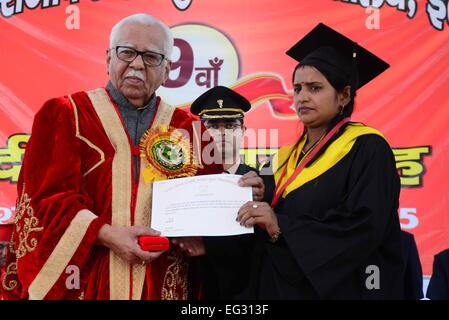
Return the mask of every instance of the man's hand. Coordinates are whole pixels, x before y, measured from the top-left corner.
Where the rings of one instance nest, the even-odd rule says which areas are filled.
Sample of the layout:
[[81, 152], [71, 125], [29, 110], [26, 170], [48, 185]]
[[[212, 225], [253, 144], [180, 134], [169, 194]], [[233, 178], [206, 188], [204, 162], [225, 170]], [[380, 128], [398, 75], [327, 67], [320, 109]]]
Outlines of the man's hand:
[[138, 226], [126, 227], [115, 227], [105, 224], [100, 230], [98, 234], [97, 241], [98, 244], [108, 247], [112, 251], [126, 261], [133, 264], [144, 264], [149, 263], [153, 260], [157, 259], [163, 252], [162, 251], [152, 252], [143, 251], [138, 244], [138, 236], [150, 235], [157, 236], [161, 233], [150, 228]]
[[173, 238], [171, 241], [174, 245], [178, 246], [186, 255], [193, 257], [205, 255], [206, 253], [204, 245], [203, 238], [201, 237], [181, 237], [177, 238]]
[[253, 171], [250, 171], [242, 176], [239, 180], [239, 186], [244, 187], [252, 187], [253, 196], [253, 200], [256, 201], [261, 201], [263, 198], [265, 189], [263, 181], [261, 177], [257, 175], [257, 173]]

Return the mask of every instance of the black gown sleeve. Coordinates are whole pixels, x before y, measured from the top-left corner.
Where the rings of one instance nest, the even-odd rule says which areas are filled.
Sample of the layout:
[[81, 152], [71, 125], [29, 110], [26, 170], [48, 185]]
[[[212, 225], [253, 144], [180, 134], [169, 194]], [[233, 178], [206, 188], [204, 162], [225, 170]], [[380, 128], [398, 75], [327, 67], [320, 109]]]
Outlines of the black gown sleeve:
[[[374, 135], [360, 137], [353, 148], [354, 156], [350, 169], [343, 169], [339, 178], [346, 181], [345, 192], [338, 206], [326, 210], [319, 215], [313, 212], [313, 208], [302, 208], [300, 203], [288, 207], [288, 211], [277, 215], [285, 246], [292, 256], [286, 262], [274, 257], [274, 264], [287, 263], [289, 272], [293, 274], [293, 261], [296, 262], [296, 279], [306, 277], [320, 297], [328, 297], [337, 286], [344, 285], [344, 280], [363, 264], [380, 247], [390, 232], [397, 233], [397, 241], [399, 242], [399, 223], [397, 212], [399, 202], [400, 182], [391, 148], [385, 140]], [[319, 185], [311, 196], [319, 198], [329, 196], [329, 187]], [[283, 252], [282, 244], [274, 245], [266, 242], [267, 250], [275, 256]], [[399, 253], [401, 244], [397, 243]], [[384, 276], [382, 280], [388, 279]]]

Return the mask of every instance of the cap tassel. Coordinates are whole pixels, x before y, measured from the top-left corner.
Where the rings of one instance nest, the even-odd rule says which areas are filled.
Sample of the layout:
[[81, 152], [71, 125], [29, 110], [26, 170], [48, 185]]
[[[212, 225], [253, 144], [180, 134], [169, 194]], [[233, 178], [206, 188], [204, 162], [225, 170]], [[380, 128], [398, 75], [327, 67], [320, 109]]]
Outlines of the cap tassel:
[[358, 48], [358, 44], [354, 42], [353, 48], [352, 61], [352, 66], [351, 85], [351, 96], [354, 97], [354, 95], [357, 89], [359, 81], [359, 75], [357, 69], [357, 58]]

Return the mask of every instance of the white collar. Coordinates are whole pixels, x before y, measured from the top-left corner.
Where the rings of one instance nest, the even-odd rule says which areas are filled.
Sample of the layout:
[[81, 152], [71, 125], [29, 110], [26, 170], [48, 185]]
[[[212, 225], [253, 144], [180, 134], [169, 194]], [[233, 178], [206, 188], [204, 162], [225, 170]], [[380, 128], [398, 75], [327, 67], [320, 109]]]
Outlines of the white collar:
[[240, 155], [237, 159], [237, 160], [231, 167], [226, 170], [229, 174], [235, 174], [241, 162], [240, 157]]

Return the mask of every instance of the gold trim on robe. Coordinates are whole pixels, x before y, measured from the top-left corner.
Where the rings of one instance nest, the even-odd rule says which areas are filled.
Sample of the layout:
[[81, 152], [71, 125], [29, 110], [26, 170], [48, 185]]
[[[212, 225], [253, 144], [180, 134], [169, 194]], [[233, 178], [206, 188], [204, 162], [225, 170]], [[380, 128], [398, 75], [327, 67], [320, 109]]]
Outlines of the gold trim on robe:
[[83, 177], [86, 176], [94, 170], [99, 166], [105, 161], [105, 156], [103, 151], [97, 146], [88, 139], [80, 134], [79, 126], [78, 113], [78, 108], [71, 95], [68, 96], [68, 97], [73, 107], [73, 110], [75, 119], [75, 123], [76, 137], [87, 144], [90, 148], [94, 149], [97, 153], [99, 153], [100, 157], [99, 161], [91, 167], [88, 171], [83, 174]]
[[[115, 150], [112, 168], [112, 226], [131, 227], [131, 208], [132, 174], [131, 169], [132, 157], [129, 142], [124, 128], [112, 102], [104, 89], [97, 89], [87, 93], [100, 119], [106, 133]], [[146, 266], [138, 264], [132, 265], [123, 260], [112, 251], [110, 251], [110, 261], [109, 265], [110, 279], [110, 300], [127, 300], [131, 297], [136, 300], [140, 300], [142, 293], [145, 277]], [[134, 217], [134, 226], [150, 226], [152, 183], [145, 184], [142, 175], [139, 180]], [[175, 108], [160, 101], [152, 127], [170, 123]], [[132, 269], [132, 281], [130, 275]]]
[[[132, 177], [131, 166], [132, 162], [128, 138], [124, 128], [112, 102], [104, 89], [96, 89], [87, 93], [109, 139], [114, 148], [115, 152], [112, 164], [112, 215], [111, 222], [112, 226], [131, 227], [131, 207]], [[110, 300], [128, 300], [130, 296], [130, 264], [110, 250], [109, 260], [110, 286]]]
[[90, 224], [97, 216], [87, 209], [84, 209], [79, 211], [68, 227], [45, 263], [30, 285], [28, 291], [30, 300], [39, 300], [43, 299], [62, 274], [78, 248], [86, 233]]
[[[177, 251], [172, 251], [169, 257], [168, 256], [168, 261], [172, 261], [167, 268], [166, 275], [165, 273], [161, 294], [161, 300], [188, 300], [188, 290], [187, 273], [188, 267], [187, 262], [185, 258], [181, 252]], [[178, 294], [177, 287], [182, 288]]]
[[[7, 267], [3, 275], [2, 280], [2, 286], [5, 291], [10, 291], [14, 290], [17, 286], [18, 282], [16, 278], [17, 274], [17, 262], [11, 262]], [[13, 279], [9, 279], [10, 276]]]
[[[152, 196], [152, 183], [145, 183], [144, 179], [142, 175], [145, 169], [145, 163], [141, 159], [140, 164], [140, 176], [136, 201], [135, 216], [134, 223], [138, 226], [143, 226], [147, 227], [150, 226], [151, 220]], [[132, 296], [133, 300], [140, 300], [142, 295], [142, 291], [145, 278], [146, 265], [134, 264], [133, 267], [133, 291]], [[151, 127], [151, 128], [155, 128], [161, 125], [168, 125], [171, 121], [175, 108], [161, 101], [160, 101], [155, 118]]]
[[[26, 254], [31, 252], [35, 250], [37, 246], [38, 242], [37, 238], [35, 237], [35, 233], [43, 231], [43, 227], [39, 227], [39, 219], [35, 216], [33, 207], [31, 205], [31, 199], [25, 191], [25, 185], [24, 183], [21, 196], [20, 197], [17, 202], [15, 212], [15, 222], [14, 231], [17, 235], [19, 242], [15, 251], [13, 248], [13, 241], [10, 242], [10, 248], [11, 252], [15, 254], [17, 259], [23, 258]], [[23, 221], [23, 224], [19, 223], [19, 221]]]

